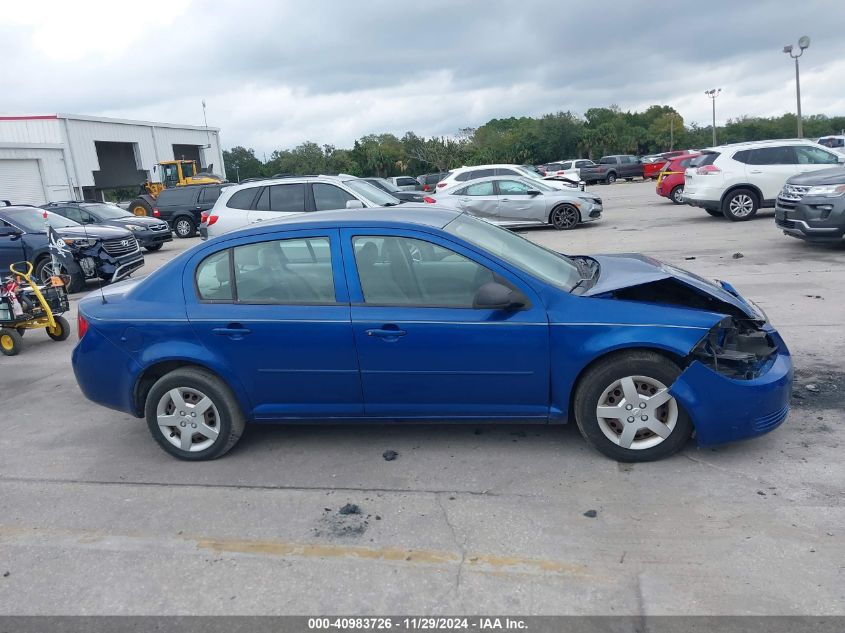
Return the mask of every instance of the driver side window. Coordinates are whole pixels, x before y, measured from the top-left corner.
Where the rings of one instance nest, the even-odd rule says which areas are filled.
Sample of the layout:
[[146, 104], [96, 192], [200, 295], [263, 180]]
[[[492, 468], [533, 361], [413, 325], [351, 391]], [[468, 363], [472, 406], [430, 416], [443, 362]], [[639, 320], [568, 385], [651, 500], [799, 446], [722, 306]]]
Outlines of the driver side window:
[[481, 286], [490, 282], [506, 283], [489, 269], [451, 250], [423, 240], [394, 236], [355, 236], [353, 242], [356, 264], [365, 304], [427, 307], [472, 308], [476, 293]]

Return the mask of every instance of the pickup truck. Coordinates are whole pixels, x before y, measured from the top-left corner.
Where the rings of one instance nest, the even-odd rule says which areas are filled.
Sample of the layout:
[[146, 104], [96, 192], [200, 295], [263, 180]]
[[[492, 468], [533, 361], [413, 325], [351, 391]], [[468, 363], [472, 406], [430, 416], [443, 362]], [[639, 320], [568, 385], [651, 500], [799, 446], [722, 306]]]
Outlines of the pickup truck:
[[580, 167], [580, 179], [590, 184], [597, 182], [614, 183], [619, 177], [631, 181], [634, 177], [643, 178], [643, 165], [640, 158], [632, 155], [613, 155], [600, 158], [598, 164]]

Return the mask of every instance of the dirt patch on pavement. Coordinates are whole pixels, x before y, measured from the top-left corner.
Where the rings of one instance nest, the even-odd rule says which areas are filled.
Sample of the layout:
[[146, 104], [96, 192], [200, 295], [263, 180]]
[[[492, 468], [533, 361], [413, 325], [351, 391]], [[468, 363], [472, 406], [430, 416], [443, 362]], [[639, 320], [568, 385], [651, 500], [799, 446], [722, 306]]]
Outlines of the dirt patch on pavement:
[[792, 398], [792, 407], [797, 408], [830, 409], [845, 410], [845, 372], [811, 368], [796, 370]]

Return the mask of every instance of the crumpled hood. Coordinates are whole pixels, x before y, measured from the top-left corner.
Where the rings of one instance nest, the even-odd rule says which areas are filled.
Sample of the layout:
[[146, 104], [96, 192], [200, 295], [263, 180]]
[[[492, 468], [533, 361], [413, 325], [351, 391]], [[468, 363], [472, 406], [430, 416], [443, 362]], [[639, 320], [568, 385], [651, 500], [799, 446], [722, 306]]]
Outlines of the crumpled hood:
[[56, 233], [63, 237], [85, 238], [96, 239], [119, 239], [128, 238], [133, 235], [126, 229], [108, 226], [96, 225], [85, 225], [87, 226], [70, 227], [66, 227], [55, 229]]
[[765, 321], [765, 316], [752, 304], [743, 298], [729, 283], [722, 281], [712, 282], [691, 272], [671, 265], [641, 254], [612, 254], [589, 256], [600, 264], [599, 278], [595, 285], [584, 292], [582, 296], [596, 296], [622, 289], [643, 285], [667, 279], [673, 279], [700, 293], [704, 293], [736, 308], [749, 318]]

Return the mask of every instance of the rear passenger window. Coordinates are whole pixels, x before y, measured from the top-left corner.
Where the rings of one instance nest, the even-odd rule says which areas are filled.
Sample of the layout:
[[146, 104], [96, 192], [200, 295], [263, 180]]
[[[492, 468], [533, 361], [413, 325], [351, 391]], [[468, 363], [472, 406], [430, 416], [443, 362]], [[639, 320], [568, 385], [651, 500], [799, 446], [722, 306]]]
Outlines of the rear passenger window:
[[227, 208], [242, 209], [250, 209], [258, 189], [257, 187], [249, 187], [233, 194], [226, 203]]
[[336, 302], [329, 239], [324, 237], [312, 237], [263, 242], [234, 248], [235, 285], [237, 301], [244, 303], [273, 304], [323, 304]]
[[492, 180], [486, 182], [470, 185], [461, 190], [461, 192], [457, 195], [478, 196], [494, 196], [494, 188]]
[[233, 300], [233, 293], [230, 274], [230, 250], [227, 249], [209, 256], [204, 259], [197, 268], [196, 279], [197, 290], [201, 299], [209, 301], [219, 301], [228, 302]]
[[751, 150], [747, 164], [758, 165], [796, 164], [796, 158], [792, 146], [778, 146], [776, 147], [769, 147], [759, 148]]
[[488, 177], [495, 175], [495, 169], [481, 169], [479, 170], [475, 170], [472, 172], [471, 179], [477, 179], [481, 178]]
[[347, 201], [357, 200], [354, 196], [336, 186], [320, 183], [315, 183], [312, 188], [315, 204], [316, 211], [344, 209]]
[[469, 180], [472, 172], [463, 172], [465, 173], [458, 174], [455, 178], [455, 180], [462, 182]]

